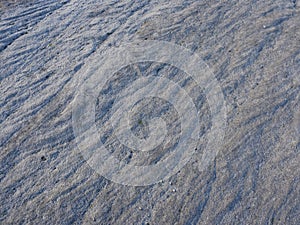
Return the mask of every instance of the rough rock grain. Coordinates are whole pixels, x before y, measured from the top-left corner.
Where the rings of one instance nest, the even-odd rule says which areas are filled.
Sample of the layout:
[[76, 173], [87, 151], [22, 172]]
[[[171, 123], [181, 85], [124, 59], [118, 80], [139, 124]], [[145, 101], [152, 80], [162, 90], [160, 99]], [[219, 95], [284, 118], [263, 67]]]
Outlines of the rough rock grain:
[[[247, 0], [219, 1], [204, 1], [188, 0], [164, 1], [48, 0], [32, 0], [0, 8], [0, 128], [0, 224], [9, 224], [296, 224], [300, 223], [300, 146], [299, 142], [300, 130], [300, 4], [299, 0], [251, 1]], [[72, 106], [78, 87], [84, 80], [81, 71], [92, 55], [129, 41], [139, 40], [168, 41], [185, 47], [200, 55], [212, 70], [223, 91], [227, 107], [227, 128], [222, 150], [205, 171], [199, 172], [196, 158], [190, 161], [180, 172], [163, 182], [144, 187], [121, 186], [104, 178], [87, 165], [77, 148], [72, 126]], [[101, 125], [113, 99], [131, 80], [135, 73], [134, 67], [128, 67], [119, 72], [104, 91], [107, 97], [100, 97], [97, 109], [97, 127]], [[150, 111], [159, 114], [170, 109], [169, 125], [178, 136], [176, 113], [166, 102], [154, 101], [153, 105], [143, 104], [146, 119]], [[154, 64], [138, 65], [144, 74], [171, 74], [174, 69]], [[210, 116], [206, 101], [200, 98], [198, 104], [202, 111], [201, 125], [204, 135], [210, 128]], [[135, 133], [141, 138], [147, 134], [136, 114]], [[125, 161], [131, 159], [127, 149], [120, 149], [114, 154]], [[151, 163], [169, 152], [160, 150], [156, 155], [139, 163]], [[108, 145], [117, 143], [108, 130], [105, 139]], [[195, 97], [201, 96], [201, 89]]]

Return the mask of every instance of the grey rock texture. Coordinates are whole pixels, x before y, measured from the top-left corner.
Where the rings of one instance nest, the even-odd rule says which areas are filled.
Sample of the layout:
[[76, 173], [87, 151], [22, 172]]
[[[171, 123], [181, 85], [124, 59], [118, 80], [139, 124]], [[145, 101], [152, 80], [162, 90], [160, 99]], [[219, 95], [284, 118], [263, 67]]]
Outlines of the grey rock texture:
[[[34, 0], [1, 7], [0, 36], [0, 182], [0, 224], [300, 224], [300, 146], [299, 142], [300, 130], [300, 1], [239, 1], [198, 1], [194, 0], [158, 1], [139, 1], [53, 0], [45, 1]], [[165, 181], [145, 187], [122, 186], [104, 178], [87, 165], [77, 148], [72, 126], [72, 107], [79, 85], [84, 82], [81, 71], [95, 53], [104, 52], [113, 46], [140, 39], [168, 41], [185, 47], [200, 55], [212, 70], [223, 91], [227, 106], [227, 128], [222, 150], [206, 170], [200, 173], [196, 156], [178, 173]], [[115, 96], [135, 78], [135, 67], [127, 67], [117, 73], [100, 96], [97, 105], [97, 127], [104, 121]], [[135, 134], [142, 138], [147, 134], [147, 126], [141, 126], [140, 119], [147, 119], [151, 113], [164, 116], [175, 135], [179, 135], [177, 114], [168, 103], [153, 99], [141, 106], [145, 114], [134, 116], [133, 125]], [[155, 62], [138, 65], [143, 73], [178, 77], [183, 76], [181, 72]], [[193, 94], [202, 113], [201, 128], [203, 135], [210, 129], [210, 115], [207, 103], [199, 90]], [[131, 158], [127, 148], [118, 147], [114, 154], [126, 162]], [[152, 163], [169, 152], [161, 150], [149, 158], [138, 161], [142, 164]], [[108, 147], [117, 143], [110, 130], [103, 137]], [[199, 151], [206, 146], [198, 145]], [[183, 82], [188, 90], [190, 84]]]

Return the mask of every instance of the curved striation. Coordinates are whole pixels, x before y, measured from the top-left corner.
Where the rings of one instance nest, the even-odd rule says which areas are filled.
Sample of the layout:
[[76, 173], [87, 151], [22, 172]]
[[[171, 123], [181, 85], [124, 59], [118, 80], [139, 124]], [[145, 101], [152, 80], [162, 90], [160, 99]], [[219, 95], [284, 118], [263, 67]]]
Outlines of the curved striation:
[[[0, 124], [1, 128], [0, 143], [0, 224], [230, 224], [298, 224], [300, 219], [299, 121], [300, 69], [300, 14], [299, 1], [180, 1], [79, 1], [44, 1], [34, 0], [21, 6], [3, 10], [0, 23]], [[227, 123], [226, 136], [220, 153], [205, 171], [199, 172], [198, 168], [200, 159], [196, 156], [178, 173], [166, 181], [146, 187], [127, 187], [112, 183], [94, 172], [83, 159], [76, 146], [72, 125], [72, 105], [79, 86], [86, 79], [82, 72], [91, 61], [94, 55], [125, 42], [139, 39], [169, 41], [185, 47], [199, 54], [210, 67], [222, 87], [227, 106]], [[101, 94], [109, 94], [109, 98], [99, 98], [103, 104], [97, 115], [97, 125], [105, 123], [115, 96], [130, 82], [135, 72], [133, 68], [119, 72]], [[137, 65], [143, 74], [166, 75], [178, 80], [192, 93], [193, 85], [183, 78], [181, 72], [154, 63]], [[211, 129], [211, 117], [207, 102], [199, 90], [194, 96], [202, 113], [201, 128], [204, 135]], [[114, 153], [125, 160], [131, 160], [126, 149], [120, 148]], [[107, 130], [106, 144], [118, 145], [111, 132]], [[135, 127], [138, 136], [147, 133], [147, 128]], [[170, 121], [176, 123], [176, 115], [171, 113]], [[205, 143], [198, 146], [199, 153], [205, 147]], [[158, 152], [157, 158], [163, 157], [162, 152]], [[165, 107], [156, 111], [165, 113]]]

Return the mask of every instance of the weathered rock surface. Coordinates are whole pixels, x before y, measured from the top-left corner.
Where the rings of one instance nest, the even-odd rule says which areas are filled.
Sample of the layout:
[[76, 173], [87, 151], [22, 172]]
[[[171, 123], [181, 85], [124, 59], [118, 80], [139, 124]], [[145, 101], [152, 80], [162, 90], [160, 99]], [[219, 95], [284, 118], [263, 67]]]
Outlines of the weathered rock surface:
[[[5, 7], [1, 10], [0, 33], [0, 122], [1, 126], [0, 141], [0, 224], [7, 224], [300, 224], [300, 147], [299, 143], [300, 129], [300, 2], [296, 1], [183, 1], [106, 1], [86, 0], [45, 1], [33, 0]], [[163, 182], [144, 187], [123, 186], [109, 181], [90, 168], [78, 151], [72, 126], [72, 105], [79, 86], [86, 79], [82, 75], [82, 69], [90, 63], [90, 57], [125, 42], [130, 42], [139, 39], [168, 41], [185, 47], [200, 55], [212, 70], [223, 91], [227, 107], [227, 125], [222, 150], [206, 170], [199, 172], [197, 157], [193, 158], [180, 172]], [[133, 80], [134, 68], [129, 67], [122, 70], [105, 90], [106, 98], [100, 97], [97, 107], [97, 126], [100, 127], [114, 97]], [[145, 118], [153, 112], [158, 114], [170, 109], [168, 122], [176, 135], [180, 134], [176, 127], [178, 116], [166, 102], [153, 101], [144, 103]], [[202, 113], [201, 128], [204, 134], [210, 129], [210, 115], [207, 103], [202, 97], [198, 103]], [[154, 63], [139, 66], [144, 74], [168, 74], [174, 70]], [[141, 138], [147, 135], [147, 128], [140, 127], [138, 116], [134, 133]], [[132, 156], [121, 148], [114, 154], [127, 162]], [[167, 152], [159, 151], [151, 157], [139, 163], [151, 163]], [[106, 137], [107, 145], [116, 143], [109, 130]], [[200, 91], [194, 98], [202, 96]]]

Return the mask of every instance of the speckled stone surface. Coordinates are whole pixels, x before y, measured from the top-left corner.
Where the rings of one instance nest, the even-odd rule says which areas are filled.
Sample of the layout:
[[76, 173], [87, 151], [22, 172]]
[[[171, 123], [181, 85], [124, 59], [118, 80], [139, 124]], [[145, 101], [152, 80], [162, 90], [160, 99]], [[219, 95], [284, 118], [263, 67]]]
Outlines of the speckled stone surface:
[[[262, 1], [199, 1], [193, 0], [183, 1], [113, 1], [79, 0], [49, 1], [33, 0], [0, 8], [0, 155], [0, 224], [208, 224], [300, 224], [300, 218], [300, 112], [300, 1]], [[167, 180], [149, 186], [139, 187], [124, 186], [108, 180], [95, 172], [85, 161], [78, 150], [72, 125], [72, 105], [79, 86], [85, 79], [82, 75], [82, 68], [90, 63], [90, 57], [113, 46], [135, 40], [158, 40], [171, 42], [187, 48], [201, 56], [213, 72], [222, 89], [227, 108], [227, 127], [221, 151], [205, 171], [199, 171], [197, 157], [193, 158], [182, 170]], [[104, 91], [107, 97], [99, 97], [97, 108], [97, 126], [101, 126], [113, 98], [130, 82], [136, 71], [132, 67], [121, 69]], [[176, 136], [178, 119], [175, 112], [164, 102], [152, 100], [143, 104], [146, 119], [148, 114], [170, 111], [168, 121]], [[210, 128], [210, 112], [204, 97], [198, 103], [202, 113], [201, 124], [204, 135]], [[173, 69], [152, 63], [139, 66], [144, 74], [172, 73]], [[148, 131], [136, 121], [135, 134], [141, 138]], [[130, 159], [125, 150], [115, 152], [116, 156], [125, 161]], [[150, 163], [168, 152], [159, 152], [151, 158], [139, 163]], [[117, 143], [109, 131], [106, 137], [107, 145]], [[194, 96], [201, 96], [201, 89]]]

